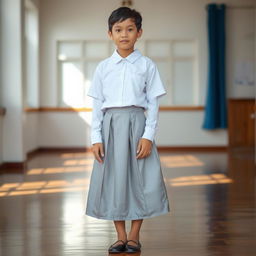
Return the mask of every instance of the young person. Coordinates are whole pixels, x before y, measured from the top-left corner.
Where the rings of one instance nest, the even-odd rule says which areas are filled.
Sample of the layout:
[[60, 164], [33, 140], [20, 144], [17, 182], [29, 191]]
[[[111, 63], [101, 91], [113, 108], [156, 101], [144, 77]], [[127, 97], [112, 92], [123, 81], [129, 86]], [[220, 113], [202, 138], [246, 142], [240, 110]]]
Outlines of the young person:
[[[108, 20], [109, 29], [108, 34], [117, 47], [112, 55], [98, 64], [94, 73], [92, 83], [87, 95], [93, 97], [93, 105], [91, 135], [92, 151], [95, 157], [87, 200], [86, 214], [99, 219], [113, 220], [117, 233], [117, 241], [108, 248], [110, 253], [132, 253], [141, 251], [140, 238], [139, 234], [143, 219], [165, 214], [170, 211], [166, 188], [164, 182], [158, 152], [154, 141], [158, 124], [159, 97], [164, 96], [166, 91], [163, 85], [156, 65], [150, 58], [143, 56], [139, 50], [134, 48], [135, 43], [142, 34], [141, 24], [142, 20], [140, 13], [127, 7], [120, 7], [112, 12]], [[126, 234], [125, 220], [131, 220], [131, 230]]]

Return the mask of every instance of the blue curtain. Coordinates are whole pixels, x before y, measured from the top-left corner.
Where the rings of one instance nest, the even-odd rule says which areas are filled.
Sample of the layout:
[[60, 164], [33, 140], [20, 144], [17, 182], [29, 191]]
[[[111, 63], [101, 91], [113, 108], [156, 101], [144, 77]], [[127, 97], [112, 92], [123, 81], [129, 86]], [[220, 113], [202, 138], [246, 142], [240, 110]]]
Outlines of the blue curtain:
[[203, 128], [211, 130], [221, 128], [227, 128], [227, 113], [225, 75], [225, 12], [226, 8], [225, 4], [210, 4], [207, 5], [208, 19], [208, 44], [209, 50], [208, 73], [208, 85], [206, 101], [204, 121]]

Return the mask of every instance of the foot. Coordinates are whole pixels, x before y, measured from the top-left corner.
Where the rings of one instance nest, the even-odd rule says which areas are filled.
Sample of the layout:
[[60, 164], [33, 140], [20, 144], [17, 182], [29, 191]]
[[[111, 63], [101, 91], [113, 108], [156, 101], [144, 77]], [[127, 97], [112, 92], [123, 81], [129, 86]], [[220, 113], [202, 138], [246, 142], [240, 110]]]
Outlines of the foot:
[[137, 246], [139, 241], [138, 239], [128, 239], [127, 242], [128, 246], [129, 245]]
[[108, 252], [111, 253], [115, 254], [120, 253], [122, 253], [126, 251], [126, 241], [121, 240], [117, 240], [116, 242], [109, 247]]
[[139, 235], [137, 234], [133, 235], [131, 232], [128, 236], [127, 243], [129, 245], [137, 246], [139, 241]]
[[126, 251], [124, 252], [129, 253], [136, 253], [141, 251], [141, 242], [140, 244], [139, 240], [128, 240], [126, 244]]

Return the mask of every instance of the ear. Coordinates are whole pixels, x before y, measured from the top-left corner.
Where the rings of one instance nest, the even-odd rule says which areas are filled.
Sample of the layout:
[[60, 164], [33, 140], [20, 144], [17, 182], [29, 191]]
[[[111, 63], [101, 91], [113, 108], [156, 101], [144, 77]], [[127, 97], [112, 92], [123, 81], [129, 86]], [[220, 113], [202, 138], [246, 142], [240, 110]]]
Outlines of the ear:
[[113, 39], [112, 32], [108, 30], [108, 35], [110, 39]]
[[143, 32], [143, 30], [141, 28], [138, 32], [137, 37], [140, 38]]

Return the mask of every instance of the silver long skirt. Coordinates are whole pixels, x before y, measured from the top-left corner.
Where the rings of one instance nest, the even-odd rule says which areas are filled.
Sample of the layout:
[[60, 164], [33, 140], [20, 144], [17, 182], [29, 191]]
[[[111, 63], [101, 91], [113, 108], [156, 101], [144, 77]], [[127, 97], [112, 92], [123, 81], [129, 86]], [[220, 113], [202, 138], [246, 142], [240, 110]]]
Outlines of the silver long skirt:
[[127, 107], [121, 107], [109, 108], [105, 111], [103, 119], [102, 133], [104, 153], [103, 162], [102, 164], [95, 159], [93, 164], [86, 206], [86, 215], [100, 219], [111, 220], [131, 220], [148, 218], [168, 213], [170, 210], [168, 198], [163, 176], [159, 157], [155, 142], [152, 145], [152, 150], [149, 156], [141, 159], [136, 159], [136, 152], [138, 143], [143, 134], [145, 127], [146, 117], [143, 108], [135, 106], [129, 106]]

